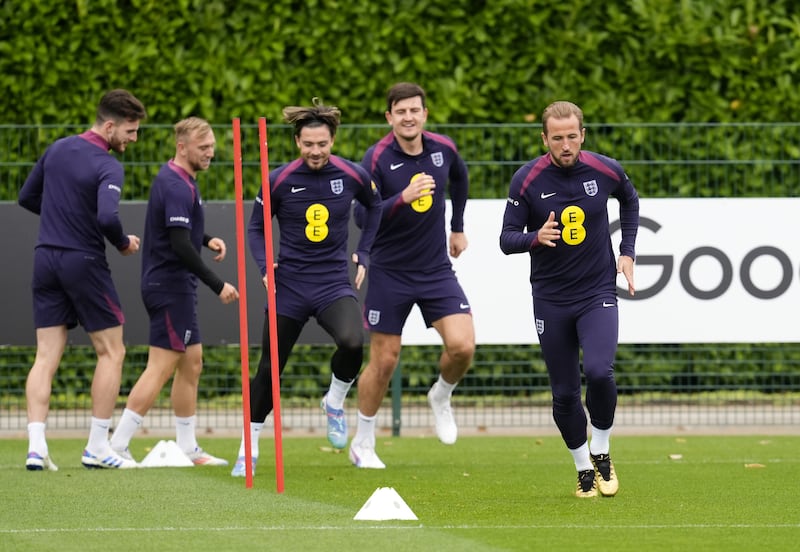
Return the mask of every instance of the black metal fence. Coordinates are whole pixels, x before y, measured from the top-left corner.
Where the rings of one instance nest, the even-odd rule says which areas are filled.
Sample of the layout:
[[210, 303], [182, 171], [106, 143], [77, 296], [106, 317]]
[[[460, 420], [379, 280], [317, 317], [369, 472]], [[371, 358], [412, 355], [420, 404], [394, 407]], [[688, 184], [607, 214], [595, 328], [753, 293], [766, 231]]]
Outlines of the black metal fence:
[[[755, 432], [771, 431], [794, 432], [800, 425], [800, 343], [751, 347], [725, 346], [727, 358], [708, 358], [709, 345], [622, 345], [615, 370], [619, 388], [618, 427], [635, 431], [720, 429]], [[455, 415], [464, 432], [553, 432], [548, 382], [538, 345], [478, 346], [473, 367], [459, 386], [453, 400]], [[288, 364], [282, 383], [282, 417], [284, 429], [289, 435], [324, 434], [325, 419], [318, 403], [330, 380], [328, 361], [333, 348], [329, 345], [298, 346]], [[437, 376], [438, 346], [405, 347], [391, 391], [379, 413], [379, 425], [385, 432], [432, 432], [433, 420], [424, 395]], [[238, 434], [242, 424], [241, 372], [239, 347], [207, 347], [199, 401], [199, 424], [210, 434]], [[90, 414], [90, 386], [94, 361], [90, 347], [70, 347], [53, 387], [49, 427], [57, 431], [87, 428]], [[26, 427], [24, 388], [24, 372], [33, 360], [34, 351], [0, 347], [0, 432], [23, 435]], [[167, 385], [143, 426], [145, 431], [171, 433], [174, 424], [170, 412], [169, 389]], [[146, 362], [146, 349], [129, 350], [119, 408]], [[356, 393], [352, 390], [346, 406], [351, 423], [355, 423]], [[256, 348], [250, 351], [250, 366], [255, 370], [259, 352]]]
[[[624, 166], [643, 197], [777, 197], [797, 195], [800, 178], [800, 123], [671, 124], [616, 123], [588, 125], [585, 148], [617, 158]], [[462, 125], [431, 125], [430, 130], [447, 134], [454, 139], [469, 167], [471, 178], [471, 198], [503, 198], [515, 171], [524, 163], [543, 152], [539, 126], [526, 124]], [[86, 127], [73, 125], [51, 126], [0, 125], [0, 199], [13, 200], [33, 164], [51, 142], [59, 137], [83, 131]], [[125, 200], [146, 199], [150, 184], [161, 164], [174, 155], [172, 127], [168, 125], [143, 125], [137, 143], [130, 146], [120, 157], [126, 168]], [[217, 142], [216, 160], [200, 180], [206, 200], [233, 199], [233, 178], [232, 125], [214, 125]], [[336, 138], [334, 153], [358, 161], [368, 147], [388, 131], [387, 125], [341, 125]], [[243, 169], [246, 194], [253, 198], [260, 185], [260, 167], [257, 124], [242, 124]], [[269, 165], [275, 167], [296, 157], [296, 148], [288, 125], [270, 125], [268, 129]]]

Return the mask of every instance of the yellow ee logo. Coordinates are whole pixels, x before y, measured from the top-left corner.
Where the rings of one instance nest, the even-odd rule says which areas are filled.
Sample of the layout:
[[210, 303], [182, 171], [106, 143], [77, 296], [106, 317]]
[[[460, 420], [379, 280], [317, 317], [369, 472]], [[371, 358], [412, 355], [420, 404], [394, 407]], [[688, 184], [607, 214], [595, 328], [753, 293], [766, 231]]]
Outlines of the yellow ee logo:
[[318, 203], [310, 205], [306, 211], [306, 220], [308, 223], [305, 230], [307, 239], [312, 242], [320, 242], [326, 239], [329, 233], [329, 228], [327, 224], [330, 214], [326, 206]]
[[568, 206], [561, 212], [560, 219], [562, 226], [561, 239], [569, 245], [580, 245], [586, 238], [586, 230], [583, 224], [585, 220], [585, 213], [579, 206]]
[[[413, 210], [420, 213], [428, 211], [432, 207], [433, 201], [433, 195], [427, 195], [419, 198], [411, 202], [411, 206]], [[418, 178], [423, 176], [423, 173], [417, 173], [411, 178], [410, 183], [412, 183]]]

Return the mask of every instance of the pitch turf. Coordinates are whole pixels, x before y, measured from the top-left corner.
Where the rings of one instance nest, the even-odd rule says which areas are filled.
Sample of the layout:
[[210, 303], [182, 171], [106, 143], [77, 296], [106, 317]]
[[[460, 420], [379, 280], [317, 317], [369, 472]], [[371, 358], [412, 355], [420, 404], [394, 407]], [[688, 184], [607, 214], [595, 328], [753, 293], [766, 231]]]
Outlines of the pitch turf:
[[[575, 473], [568, 453], [558, 437], [465, 437], [449, 448], [433, 438], [380, 438], [378, 448], [387, 470], [357, 470], [350, 465], [345, 453], [335, 453], [318, 438], [284, 439], [285, 491], [277, 494], [272, 439], [261, 439], [261, 459], [252, 489], [246, 489], [244, 480], [230, 477], [230, 467], [157, 468], [121, 471], [85, 470], [79, 463], [84, 440], [50, 439], [51, 455], [60, 468], [59, 472], [27, 472], [23, 466], [28, 442], [16, 439], [0, 440], [0, 550], [115, 550], [203, 551], [308, 550], [488, 551], [493, 550], [767, 550], [771, 552], [794, 549], [800, 539], [800, 438], [787, 436], [614, 437], [612, 455], [622, 485], [615, 498], [575, 499]], [[356, 521], [352, 519], [377, 487], [394, 487], [419, 519], [415, 521]], [[239, 440], [206, 438], [202, 444], [212, 453], [233, 460]], [[135, 439], [131, 450], [140, 461], [157, 439]]]

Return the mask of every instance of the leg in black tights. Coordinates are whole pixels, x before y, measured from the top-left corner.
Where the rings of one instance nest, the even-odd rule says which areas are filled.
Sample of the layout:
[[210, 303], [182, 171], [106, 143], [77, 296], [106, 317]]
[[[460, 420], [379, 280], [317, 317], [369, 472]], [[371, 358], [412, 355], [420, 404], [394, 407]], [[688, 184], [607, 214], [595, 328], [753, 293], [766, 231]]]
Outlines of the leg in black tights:
[[317, 316], [318, 323], [333, 339], [337, 347], [331, 359], [331, 370], [337, 379], [346, 382], [351, 382], [357, 377], [362, 365], [364, 336], [362, 325], [361, 315], [357, 301], [353, 297], [347, 296], [336, 300]]
[[[262, 334], [262, 350], [257, 373], [250, 381], [250, 398], [251, 422], [263, 423], [273, 408], [271, 358], [271, 349], [270, 345], [268, 317], [265, 312], [265, 317]], [[290, 354], [305, 324], [281, 315], [277, 315], [278, 355], [279, 365], [279, 374], [282, 374]]]

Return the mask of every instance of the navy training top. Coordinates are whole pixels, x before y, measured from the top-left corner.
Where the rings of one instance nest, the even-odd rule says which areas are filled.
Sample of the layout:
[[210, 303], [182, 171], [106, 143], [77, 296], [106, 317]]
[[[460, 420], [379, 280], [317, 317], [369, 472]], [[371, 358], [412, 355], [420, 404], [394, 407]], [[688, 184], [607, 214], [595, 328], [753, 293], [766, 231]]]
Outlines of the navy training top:
[[37, 246], [44, 246], [83, 251], [105, 258], [105, 238], [120, 251], [129, 246], [129, 239], [125, 233], [119, 215], [119, 205], [124, 177], [124, 170], [121, 164], [109, 151], [109, 144], [100, 136], [90, 130], [78, 135], [74, 135], [60, 139], [53, 143], [36, 163], [20, 191], [18, 201], [21, 206], [41, 216]]
[[202, 249], [204, 234], [204, 213], [201, 196], [196, 181], [182, 168], [171, 160], [162, 166], [153, 182], [150, 190], [141, 249], [142, 259], [142, 269], [141, 288], [178, 293], [195, 293], [198, 283], [198, 278], [173, 250], [170, 237], [170, 228], [184, 228], [188, 230], [192, 247], [200, 254]]
[[[349, 258], [347, 251], [351, 205], [354, 199], [366, 208], [367, 216], [356, 250], [361, 265], [369, 266], [370, 254], [380, 216], [378, 190], [364, 169], [350, 161], [332, 154], [327, 164], [319, 170], [311, 170], [301, 157], [274, 170], [269, 173], [271, 214], [278, 220], [280, 232], [279, 252], [276, 260], [284, 274], [291, 273], [292, 278], [309, 281], [328, 280], [348, 275]], [[248, 240], [251, 254], [259, 267], [262, 276], [266, 274], [266, 259], [264, 233], [263, 191], [259, 190], [248, 226]]]
[[[616, 293], [616, 263], [610, 237], [607, 203], [612, 196], [619, 201], [622, 236], [619, 253], [635, 259], [635, 243], [639, 219], [639, 202], [636, 190], [617, 160], [593, 152], [581, 151], [575, 166], [563, 168], [553, 163], [549, 152], [520, 167], [511, 180], [500, 238], [500, 247], [505, 254], [529, 252], [531, 257], [530, 278], [533, 296], [555, 302], [567, 303], [605, 292]], [[551, 211], [555, 212], [555, 218], [562, 233], [554, 248], [539, 244], [536, 233], [546, 221]]]
[[[445, 205], [448, 188], [452, 203], [451, 232], [464, 232], [464, 213], [469, 191], [469, 178], [466, 164], [461, 157], [453, 140], [445, 135], [422, 131], [423, 152], [412, 156], [404, 152], [391, 132], [367, 150], [361, 164], [369, 171], [380, 191], [382, 202], [382, 214], [380, 226], [372, 251], [372, 262], [374, 266], [395, 271], [435, 271], [452, 266], [448, 253], [447, 236], [445, 226]], [[417, 173], [426, 173], [432, 176], [436, 184], [433, 195], [421, 198], [408, 205], [402, 201], [402, 192]], [[361, 217], [360, 208], [356, 205], [356, 221]]]

